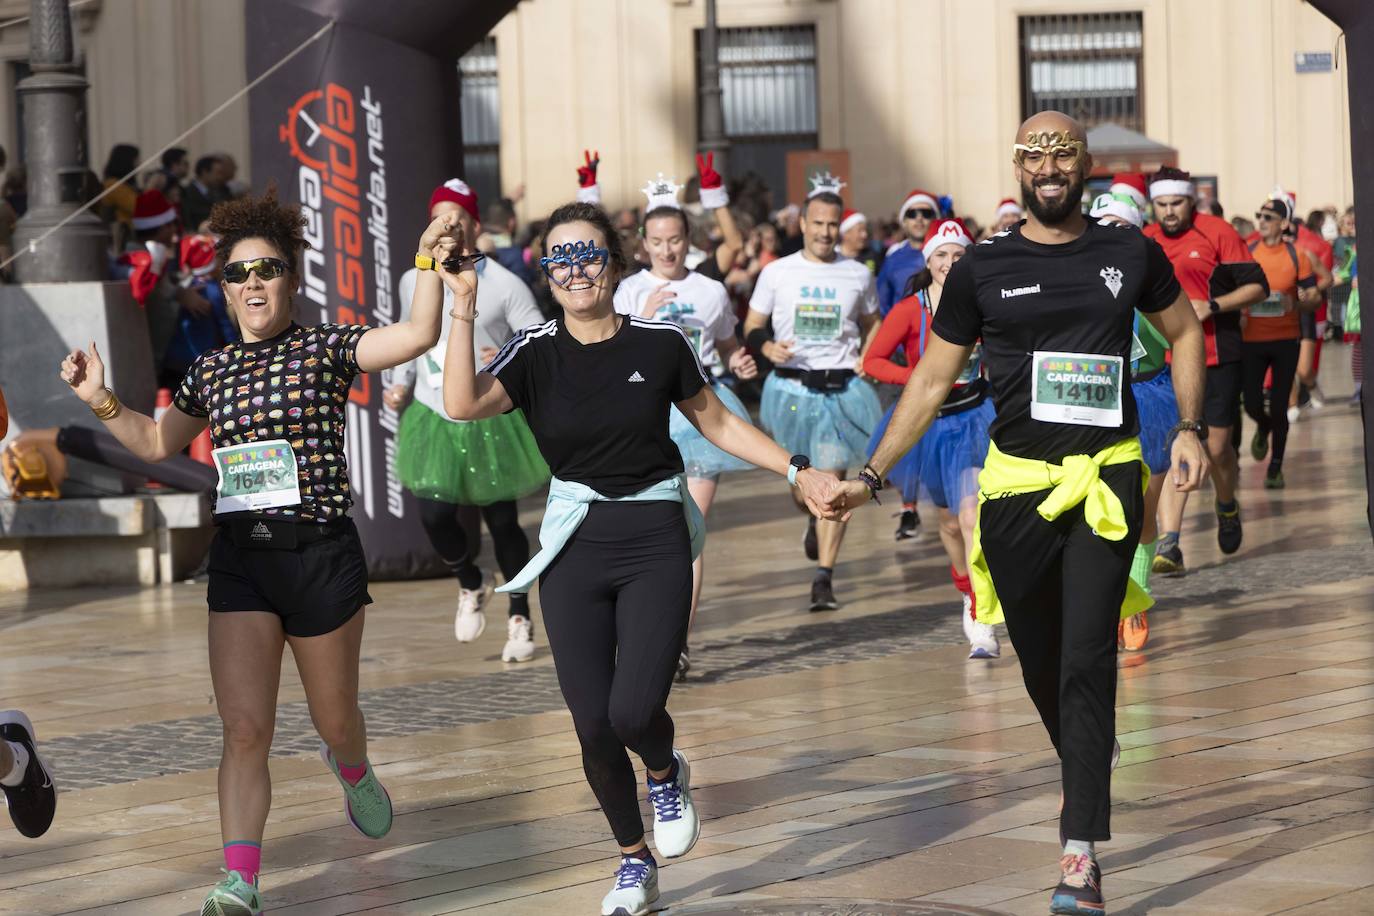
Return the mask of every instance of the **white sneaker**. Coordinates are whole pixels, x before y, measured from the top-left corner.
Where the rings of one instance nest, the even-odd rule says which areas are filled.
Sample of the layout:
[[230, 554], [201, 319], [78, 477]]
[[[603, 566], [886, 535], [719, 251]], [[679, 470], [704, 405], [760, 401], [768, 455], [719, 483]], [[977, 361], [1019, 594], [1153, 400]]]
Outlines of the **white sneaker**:
[[1000, 657], [1000, 644], [993, 626], [978, 622], [972, 614], [973, 598], [968, 595], [963, 595], [962, 621], [965, 636], [970, 645], [969, 659], [991, 659]]
[[974, 634], [973, 630], [973, 626], [975, 619], [972, 612], [973, 604], [973, 597], [964, 593], [962, 596], [962, 607], [961, 620], [966, 641], [972, 643]]
[[673, 781], [661, 784], [649, 781], [649, 800], [654, 809], [654, 846], [664, 858], [675, 858], [685, 855], [695, 844], [699, 836], [700, 826], [699, 818], [691, 797], [690, 784], [690, 772], [687, 760], [680, 750], [674, 749], [673, 754], [677, 764], [677, 773]]
[[601, 916], [642, 916], [649, 913], [652, 905], [659, 897], [656, 864], [634, 857], [624, 857], [617, 871], [613, 888], [602, 900]]
[[1293, 424], [1299, 421], [1300, 415], [1300, 408], [1296, 406], [1287, 408], [1287, 418], [1289, 423]]
[[1314, 410], [1319, 410], [1323, 408], [1325, 404], [1324, 395], [1319, 386], [1313, 386], [1309, 391], [1309, 405]]
[[532, 637], [532, 627], [530, 622], [525, 616], [515, 615], [508, 618], [508, 638], [502, 653], [502, 662], [521, 662], [530, 660], [535, 652], [535, 646]]
[[454, 625], [455, 638], [461, 643], [472, 642], [481, 636], [486, 626], [486, 619], [482, 610], [493, 590], [490, 580], [486, 580], [480, 588], [471, 590], [461, 588]]

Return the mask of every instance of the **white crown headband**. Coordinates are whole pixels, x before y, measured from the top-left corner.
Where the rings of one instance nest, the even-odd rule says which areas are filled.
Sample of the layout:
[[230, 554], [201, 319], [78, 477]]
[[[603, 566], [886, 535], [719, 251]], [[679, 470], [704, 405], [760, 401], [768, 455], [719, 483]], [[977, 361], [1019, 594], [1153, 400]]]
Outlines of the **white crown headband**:
[[822, 193], [831, 193], [837, 195], [841, 195], [841, 189], [847, 185], [839, 177], [832, 175], [828, 170], [822, 174], [818, 173], [807, 178], [812, 185], [812, 190], [807, 194], [808, 199]]
[[674, 179], [665, 178], [661, 171], [656, 178], [648, 181], [642, 191], [648, 199], [647, 212], [662, 207], [668, 207], [681, 210], [682, 206], [678, 198], [678, 194], [682, 187], [676, 183]]

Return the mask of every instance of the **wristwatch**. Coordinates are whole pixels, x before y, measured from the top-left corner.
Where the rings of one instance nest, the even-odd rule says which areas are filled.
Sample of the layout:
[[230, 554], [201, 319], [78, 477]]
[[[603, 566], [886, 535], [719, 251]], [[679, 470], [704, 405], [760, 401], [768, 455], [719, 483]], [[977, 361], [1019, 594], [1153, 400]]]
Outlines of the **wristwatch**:
[[1217, 314], [1222, 310], [1218, 302], [1215, 298], [1210, 298], [1208, 301], [1210, 314], [1215, 315]]
[[1170, 439], [1174, 438], [1179, 432], [1186, 431], [1192, 431], [1197, 435], [1200, 440], [1205, 440], [1208, 435], [1208, 428], [1206, 424], [1200, 421], [1187, 419], [1181, 419], [1170, 431]]
[[414, 264], [417, 269], [424, 270], [437, 270], [438, 263], [433, 257], [423, 254], [417, 253], [414, 260]]
[[812, 467], [809, 456], [798, 454], [791, 457], [787, 474], [788, 483], [795, 486], [797, 474], [801, 471]]

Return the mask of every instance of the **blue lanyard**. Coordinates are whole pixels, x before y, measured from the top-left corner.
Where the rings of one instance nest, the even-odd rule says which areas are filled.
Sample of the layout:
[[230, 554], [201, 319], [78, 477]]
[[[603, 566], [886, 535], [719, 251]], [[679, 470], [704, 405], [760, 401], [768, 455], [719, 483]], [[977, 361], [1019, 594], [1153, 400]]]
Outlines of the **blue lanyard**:
[[918, 350], [918, 360], [923, 357], [924, 353], [929, 315], [926, 293], [923, 291], [918, 294], [918, 300], [921, 305], [921, 320], [919, 333]]

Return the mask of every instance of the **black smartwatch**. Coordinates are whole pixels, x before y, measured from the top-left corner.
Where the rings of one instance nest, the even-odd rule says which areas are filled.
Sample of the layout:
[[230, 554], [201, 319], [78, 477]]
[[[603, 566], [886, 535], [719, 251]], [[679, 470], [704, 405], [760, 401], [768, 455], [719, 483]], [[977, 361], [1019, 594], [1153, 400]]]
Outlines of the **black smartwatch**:
[[1222, 310], [1218, 302], [1215, 298], [1208, 299], [1209, 310], [1212, 315], [1217, 314]]
[[791, 457], [787, 474], [788, 483], [795, 486], [797, 474], [801, 471], [811, 468], [812, 464], [808, 456], [800, 454]]

